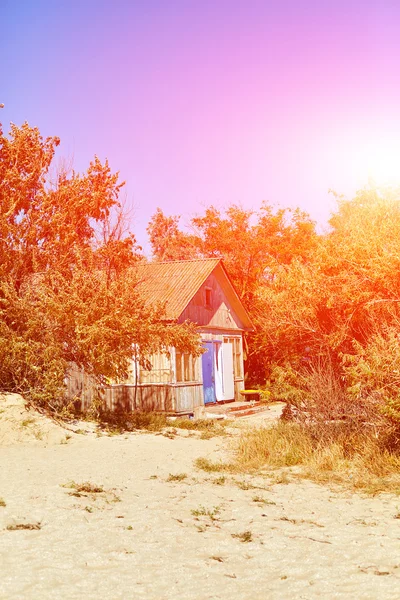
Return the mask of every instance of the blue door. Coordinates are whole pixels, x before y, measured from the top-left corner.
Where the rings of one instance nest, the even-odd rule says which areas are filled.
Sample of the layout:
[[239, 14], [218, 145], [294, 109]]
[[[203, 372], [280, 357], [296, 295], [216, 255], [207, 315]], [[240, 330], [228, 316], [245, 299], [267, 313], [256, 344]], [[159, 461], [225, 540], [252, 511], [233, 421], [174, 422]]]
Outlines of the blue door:
[[214, 347], [213, 342], [203, 342], [203, 347], [207, 350], [202, 355], [202, 368], [203, 382], [204, 404], [216, 403], [215, 384], [214, 361]]

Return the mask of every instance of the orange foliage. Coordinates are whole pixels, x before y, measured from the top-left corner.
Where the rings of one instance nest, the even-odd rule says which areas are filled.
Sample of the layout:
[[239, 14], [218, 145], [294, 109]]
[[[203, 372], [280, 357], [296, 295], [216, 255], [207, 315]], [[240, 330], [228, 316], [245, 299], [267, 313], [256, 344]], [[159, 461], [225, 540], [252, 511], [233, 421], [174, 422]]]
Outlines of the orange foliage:
[[21, 392], [42, 405], [56, 407], [63, 400], [63, 381], [68, 363], [73, 362], [101, 381], [108, 377], [119, 379], [126, 376], [135, 344], [140, 346], [140, 358], [144, 360], [147, 353], [173, 345], [197, 352], [198, 339], [193, 327], [162, 324], [164, 313], [161, 307], [146, 307], [135, 290], [137, 279], [134, 267], [141, 258], [133, 235], [125, 232], [124, 221], [119, 195], [123, 184], [118, 182], [118, 174], [112, 173], [107, 162], [103, 165], [96, 156], [84, 175], [59, 169], [52, 180], [49, 174], [58, 138], [42, 139], [38, 130], [25, 123], [21, 128], [12, 124], [9, 138], [0, 134], [0, 389]]

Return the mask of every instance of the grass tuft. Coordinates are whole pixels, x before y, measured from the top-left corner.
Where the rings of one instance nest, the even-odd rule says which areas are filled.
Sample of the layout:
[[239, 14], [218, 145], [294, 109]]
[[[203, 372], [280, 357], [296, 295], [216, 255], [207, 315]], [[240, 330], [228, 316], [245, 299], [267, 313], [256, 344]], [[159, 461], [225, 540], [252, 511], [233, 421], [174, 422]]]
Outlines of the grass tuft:
[[255, 495], [254, 497], [253, 495], [252, 501], [260, 505], [276, 505], [276, 502], [265, 499], [263, 496], [259, 495]]
[[203, 470], [207, 472], [220, 472], [225, 470], [229, 470], [230, 465], [220, 462], [213, 462], [206, 458], [200, 457], [194, 461], [195, 466], [199, 469]]
[[105, 492], [105, 489], [101, 486], [96, 485], [89, 482], [86, 482], [79, 484], [73, 481], [69, 483], [62, 486], [64, 487], [68, 487], [75, 490], [76, 494], [93, 494]]
[[241, 533], [237, 533], [231, 534], [233, 538], [237, 538], [238, 539], [243, 543], [248, 543], [252, 541], [253, 541], [252, 532], [248, 530]]
[[210, 479], [210, 482], [215, 485], [223, 485], [226, 483], [227, 479], [225, 476], [221, 476], [213, 479]]
[[20, 424], [22, 428], [23, 427], [28, 427], [30, 425], [35, 423], [35, 419], [33, 418], [27, 418], [23, 420], [22, 420]]
[[213, 507], [213, 509], [208, 509], [203, 506], [201, 506], [197, 509], [195, 509], [191, 510], [191, 514], [196, 517], [199, 517], [204, 516], [209, 518], [213, 521], [217, 520], [217, 515], [219, 515], [221, 511], [220, 507], [218, 506]]
[[186, 473], [172, 474], [170, 473], [166, 481], [169, 482], [180, 482], [186, 479], [187, 478], [187, 474]]

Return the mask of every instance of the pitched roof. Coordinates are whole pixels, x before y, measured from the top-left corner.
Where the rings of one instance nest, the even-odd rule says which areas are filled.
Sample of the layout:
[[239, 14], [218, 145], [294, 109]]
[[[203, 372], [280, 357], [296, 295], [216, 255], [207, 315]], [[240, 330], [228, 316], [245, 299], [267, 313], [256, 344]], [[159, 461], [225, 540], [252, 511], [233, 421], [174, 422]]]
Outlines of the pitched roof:
[[140, 263], [138, 267], [139, 281], [138, 290], [145, 301], [151, 303], [166, 302], [166, 315], [168, 319], [177, 320], [195, 294], [222, 259], [217, 258], [206, 259]]

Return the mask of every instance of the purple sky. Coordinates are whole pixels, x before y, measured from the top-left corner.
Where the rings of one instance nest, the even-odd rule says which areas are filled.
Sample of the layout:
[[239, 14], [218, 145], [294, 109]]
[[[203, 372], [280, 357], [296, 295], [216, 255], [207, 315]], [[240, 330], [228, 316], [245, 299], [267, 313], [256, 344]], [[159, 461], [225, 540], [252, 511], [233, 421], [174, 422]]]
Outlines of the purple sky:
[[335, 204], [327, 189], [331, 188], [350, 196], [374, 174], [378, 177], [389, 163], [393, 171], [400, 162], [400, 3], [396, 1], [332, 1], [178, 0], [121, 0], [107, 1], [1, 0], [0, 5], [0, 102], [6, 104], [0, 115], [4, 130], [8, 132], [10, 122], [36, 124], [44, 135], [58, 135], [61, 139], [60, 155], [72, 158], [76, 171], [85, 170], [94, 154], [109, 159], [112, 170], [119, 170], [126, 183], [127, 202], [133, 207], [132, 228], [143, 245], [146, 239], [145, 226], [158, 205], [168, 214], [182, 214], [184, 222], [211, 203], [222, 208], [236, 202], [247, 208], [257, 208], [264, 199], [277, 206], [301, 206], [323, 225]]

